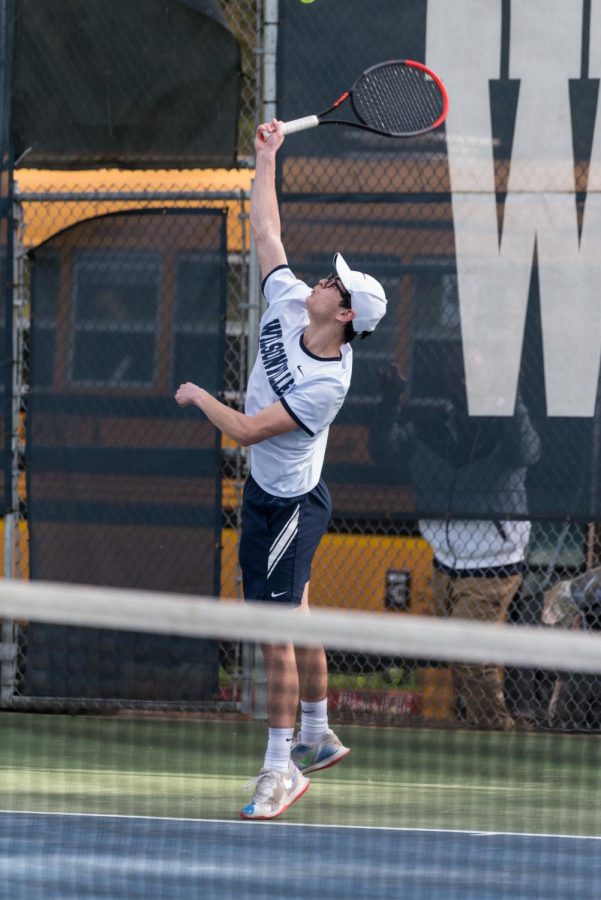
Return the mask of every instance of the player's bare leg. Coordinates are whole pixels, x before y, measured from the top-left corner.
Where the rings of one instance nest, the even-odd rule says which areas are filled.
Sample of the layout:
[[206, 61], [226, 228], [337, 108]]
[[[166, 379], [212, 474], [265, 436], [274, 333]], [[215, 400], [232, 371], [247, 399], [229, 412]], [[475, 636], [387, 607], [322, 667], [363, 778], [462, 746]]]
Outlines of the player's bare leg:
[[291, 644], [281, 645], [267, 644], [262, 647], [265, 662], [267, 685], [267, 705], [269, 728], [269, 738], [263, 766], [258, 776], [248, 784], [254, 787], [253, 800], [241, 810], [240, 817], [248, 819], [270, 819], [280, 815], [307, 790], [310, 782], [298, 769], [291, 759], [291, 752], [299, 695], [299, 683], [294, 649]]
[[[327, 662], [324, 647], [295, 647], [299, 679], [301, 704], [301, 731], [294, 741], [292, 749], [292, 760], [304, 774], [334, 765], [350, 752], [329, 727], [327, 709]], [[305, 587], [299, 613], [309, 613], [309, 583]]]

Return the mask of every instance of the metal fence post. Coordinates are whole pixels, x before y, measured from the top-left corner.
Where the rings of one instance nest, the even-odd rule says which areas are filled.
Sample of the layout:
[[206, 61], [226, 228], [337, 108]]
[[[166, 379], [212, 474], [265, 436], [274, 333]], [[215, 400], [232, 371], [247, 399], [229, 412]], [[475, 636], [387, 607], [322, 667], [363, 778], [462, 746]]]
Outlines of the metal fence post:
[[[12, 312], [11, 396], [10, 465], [10, 503], [4, 518], [3, 575], [5, 579], [14, 579], [16, 571], [16, 546], [19, 523], [19, 465], [22, 449], [20, 443], [19, 430], [21, 403], [24, 390], [23, 373], [24, 360], [23, 323], [24, 299], [24, 254], [20, 233], [22, 225], [22, 209], [16, 201], [13, 206], [11, 238], [9, 248], [12, 252], [12, 288], [11, 292]], [[9, 706], [16, 690], [18, 646], [18, 624], [11, 620], [3, 620], [1, 629], [0, 652], [0, 708]]]
[[[265, 0], [263, 11], [263, 34], [260, 52], [262, 56], [262, 121], [268, 121], [276, 115], [276, 61], [279, 9], [278, 0]], [[260, 646], [245, 647], [243, 654], [243, 682], [246, 687], [244, 693], [248, 709], [255, 719], [265, 719], [267, 715], [267, 686], [264, 659]], [[248, 320], [247, 357], [249, 374], [255, 359], [258, 343], [260, 315], [261, 317], [260, 272], [255, 243], [251, 235], [248, 290]]]

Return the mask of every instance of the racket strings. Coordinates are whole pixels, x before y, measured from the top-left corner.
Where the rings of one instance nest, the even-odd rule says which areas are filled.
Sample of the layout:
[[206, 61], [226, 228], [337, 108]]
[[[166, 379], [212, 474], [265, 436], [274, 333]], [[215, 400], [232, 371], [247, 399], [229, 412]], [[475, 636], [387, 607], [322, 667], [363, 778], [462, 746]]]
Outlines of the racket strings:
[[436, 82], [422, 69], [403, 63], [396, 63], [391, 65], [381, 66], [365, 74], [355, 87], [353, 91], [352, 99], [356, 114], [364, 124], [389, 134], [405, 135], [428, 129], [439, 119], [444, 109], [444, 98]]

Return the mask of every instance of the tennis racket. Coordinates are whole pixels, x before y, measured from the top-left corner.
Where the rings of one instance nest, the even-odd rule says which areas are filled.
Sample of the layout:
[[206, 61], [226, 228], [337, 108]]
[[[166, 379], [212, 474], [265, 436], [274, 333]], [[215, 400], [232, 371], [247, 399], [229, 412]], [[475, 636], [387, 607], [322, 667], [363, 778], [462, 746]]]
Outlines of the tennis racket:
[[[406, 138], [428, 133], [441, 125], [447, 116], [449, 104], [447, 92], [440, 78], [430, 69], [423, 64], [412, 60], [391, 60], [374, 65], [363, 72], [350, 89], [346, 91], [328, 108], [319, 114], [308, 116], [283, 123], [283, 131], [285, 135], [323, 125], [344, 125], [363, 129], [376, 134], [399, 138]], [[357, 120], [327, 118], [346, 101], [349, 101]], [[262, 131], [263, 139], [267, 140], [271, 133]]]

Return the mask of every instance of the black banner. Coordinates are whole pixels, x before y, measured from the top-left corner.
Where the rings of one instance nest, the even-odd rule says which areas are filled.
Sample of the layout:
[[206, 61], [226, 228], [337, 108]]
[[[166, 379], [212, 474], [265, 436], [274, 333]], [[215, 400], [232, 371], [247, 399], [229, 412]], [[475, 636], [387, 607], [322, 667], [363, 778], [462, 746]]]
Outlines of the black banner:
[[[450, 111], [446, 126], [432, 134], [403, 141], [376, 136], [350, 127], [325, 125], [288, 136], [280, 156], [279, 178], [283, 201], [284, 242], [295, 273], [310, 282], [330, 271], [333, 252], [341, 251], [352, 268], [369, 272], [386, 284], [389, 313], [369, 341], [354, 341], [355, 368], [350, 395], [331, 432], [325, 472], [338, 514], [372, 518], [471, 517], [593, 520], [601, 515], [601, 402], [600, 398], [601, 310], [598, 299], [600, 222], [601, 140], [595, 138], [601, 41], [583, 9], [553, 1], [542, 39], [533, 25], [531, 6], [500, 3], [470, 19], [468, 6], [433, 0], [400, 5], [392, 0], [330, 0], [312, 4], [280, 3], [278, 117], [287, 120], [325, 110], [369, 66], [388, 59], [409, 58], [427, 63], [443, 78], [449, 92]], [[353, 118], [352, 110], [343, 103], [337, 116]]]
[[[31, 577], [35, 579], [219, 596], [221, 511], [220, 439], [209, 422], [177, 406], [173, 398], [180, 381], [193, 379], [215, 394], [223, 390], [226, 282], [225, 215], [221, 210], [150, 210], [99, 217], [66, 229], [36, 249], [33, 263], [30, 395], [27, 422], [27, 474]], [[27, 693], [65, 696], [203, 699], [217, 687], [217, 645], [210, 642], [31, 625], [28, 632]]]

